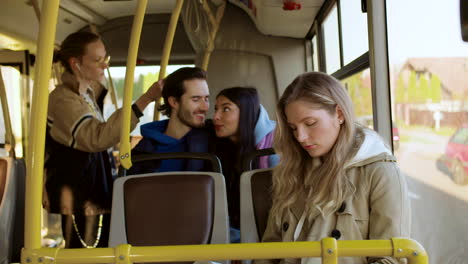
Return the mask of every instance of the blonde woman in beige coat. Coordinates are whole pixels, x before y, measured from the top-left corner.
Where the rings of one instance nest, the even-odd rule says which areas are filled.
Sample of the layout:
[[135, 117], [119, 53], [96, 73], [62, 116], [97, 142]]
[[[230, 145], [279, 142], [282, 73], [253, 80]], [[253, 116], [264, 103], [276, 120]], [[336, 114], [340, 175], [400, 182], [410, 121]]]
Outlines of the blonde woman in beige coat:
[[[410, 207], [406, 182], [396, 164], [395, 158], [379, 136], [375, 132], [356, 125], [351, 99], [338, 81], [332, 77], [323, 73], [313, 72], [300, 75], [287, 87], [277, 106], [278, 125], [274, 146], [282, 159], [273, 172], [273, 203], [264, 237], [263, 242], [319, 241], [325, 237], [334, 237], [340, 240], [388, 239], [392, 237], [410, 237]], [[396, 259], [388, 257], [349, 257], [339, 259], [339, 264], [384, 263], [382, 264], [399, 263]], [[304, 258], [302, 259], [262, 260], [255, 263], [275, 263], [308, 264], [321, 263], [320, 258]]]

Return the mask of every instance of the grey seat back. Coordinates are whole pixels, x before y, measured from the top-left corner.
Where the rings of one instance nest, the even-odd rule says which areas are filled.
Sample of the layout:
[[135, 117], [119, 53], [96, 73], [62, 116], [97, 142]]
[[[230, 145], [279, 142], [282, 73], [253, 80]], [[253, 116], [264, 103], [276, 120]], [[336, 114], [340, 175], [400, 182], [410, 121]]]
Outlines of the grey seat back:
[[114, 247], [118, 245], [127, 243], [138, 246], [169, 245], [196, 244], [224, 244], [230, 242], [229, 233], [227, 202], [224, 177], [221, 173], [203, 172], [168, 172], [164, 173], [154, 173], [130, 176], [118, 178], [114, 183], [111, 223], [109, 246]]
[[14, 175], [14, 159], [9, 157], [0, 157], [0, 242], [0, 263], [10, 263], [13, 247], [13, 232], [15, 224], [15, 215], [17, 184]]
[[11, 262], [14, 263], [19, 263], [21, 260], [21, 252], [24, 245], [24, 233], [25, 211], [25, 199], [26, 177], [26, 166], [24, 158], [16, 158], [14, 161], [14, 172], [16, 184], [16, 192], [15, 221], [13, 233], [12, 253]]
[[248, 171], [243, 173], [240, 180], [241, 212], [241, 243], [253, 243], [261, 241], [261, 239], [265, 231], [267, 223], [269, 211], [272, 205], [271, 187], [272, 183], [272, 169], [257, 169], [259, 170]]

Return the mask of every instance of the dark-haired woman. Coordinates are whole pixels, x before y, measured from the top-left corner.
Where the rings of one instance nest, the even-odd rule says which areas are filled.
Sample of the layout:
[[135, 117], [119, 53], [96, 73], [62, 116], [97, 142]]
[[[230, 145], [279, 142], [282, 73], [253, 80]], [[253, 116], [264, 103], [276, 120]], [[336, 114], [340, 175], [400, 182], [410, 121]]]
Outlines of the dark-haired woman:
[[[247, 87], [235, 87], [222, 90], [216, 97], [215, 112], [213, 119], [216, 135], [219, 139], [216, 149], [216, 153], [222, 162], [223, 173], [226, 178], [229, 212], [231, 229], [231, 241], [236, 243], [239, 239], [239, 234], [238, 230], [240, 226], [240, 221], [239, 190], [242, 157], [246, 154], [259, 149], [271, 148], [274, 136], [275, 122], [269, 119], [268, 114], [264, 108], [259, 102], [258, 92], [255, 88]], [[270, 156], [263, 156], [254, 162], [254, 169], [274, 167], [280, 159], [275, 154]]]
[[[108, 66], [109, 59], [104, 44], [97, 35], [87, 32], [77, 32], [68, 36], [63, 42], [55, 59], [60, 61], [65, 70], [61, 78], [63, 83], [57, 86], [49, 96], [46, 149], [46, 160], [45, 164], [46, 174], [44, 206], [49, 212], [62, 214], [62, 229], [67, 248], [94, 247], [107, 247], [109, 229], [111, 200], [112, 200], [113, 168], [114, 161], [110, 151], [112, 147], [119, 142], [122, 111], [118, 110], [106, 120], [102, 116], [102, 102], [107, 91], [101, 83], [104, 79], [104, 71]], [[135, 127], [142, 112], [149, 103], [160, 97], [159, 83], [155, 83], [132, 105], [131, 128]], [[96, 92], [100, 92], [100, 97], [96, 96]]]

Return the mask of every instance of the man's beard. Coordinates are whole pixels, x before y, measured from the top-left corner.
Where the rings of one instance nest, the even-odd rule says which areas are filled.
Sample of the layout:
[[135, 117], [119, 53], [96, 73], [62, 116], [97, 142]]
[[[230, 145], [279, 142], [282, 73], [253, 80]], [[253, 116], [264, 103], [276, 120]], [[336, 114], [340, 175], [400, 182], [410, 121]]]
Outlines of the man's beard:
[[[185, 109], [181, 108], [177, 115], [177, 116], [180, 121], [180, 122], [189, 127], [194, 128], [200, 128], [205, 126], [205, 122], [197, 123], [193, 122], [193, 117], [190, 111]], [[202, 111], [198, 111], [197, 113], [203, 113]]]

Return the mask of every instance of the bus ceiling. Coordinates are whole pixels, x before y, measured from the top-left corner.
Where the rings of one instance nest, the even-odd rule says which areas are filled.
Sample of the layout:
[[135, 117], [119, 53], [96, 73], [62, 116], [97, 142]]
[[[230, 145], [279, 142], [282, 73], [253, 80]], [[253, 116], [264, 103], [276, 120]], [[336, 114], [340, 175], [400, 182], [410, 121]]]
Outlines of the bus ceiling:
[[[305, 38], [316, 16], [326, 0], [227, 0], [232, 5], [242, 9], [254, 23], [259, 31], [266, 35], [297, 38]], [[106, 40], [106, 35], [104, 31], [108, 31], [116, 27], [131, 26], [131, 18], [135, 9], [137, 1], [133, 0], [124, 1], [120, 0], [61, 0], [60, 5], [56, 39], [57, 46], [71, 32], [80, 30], [91, 24], [95, 25]], [[38, 22], [35, 12], [40, 11], [34, 8], [35, 2], [40, 6], [41, 0], [18, 1], [14, 0], [2, 0], [2, 7], [0, 11], [0, 49], [8, 49], [17, 50], [28, 49], [32, 53], [36, 52], [35, 42], [38, 32]], [[152, 31], [154, 36], [165, 36], [158, 33], [165, 34], [167, 24], [162, 23], [162, 19], [168, 21], [176, 2], [172, 0], [160, 0], [156, 1], [149, 1], [145, 21], [145, 27], [153, 25]], [[185, 47], [177, 48], [177, 44], [173, 53], [181, 57], [175, 59], [181, 61], [188, 61], [194, 59], [187, 55], [191, 51]], [[225, 0], [205, 0], [214, 9], [222, 4]], [[195, 2], [199, 4], [204, 1], [185, 1], [184, 8], [188, 9], [189, 5]], [[183, 43], [188, 41], [179, 38], [185, 38], [176, 34], [174, 44], [179, 40]], [[151, 50], [155, 51], [162, 47], [153, 46]], [[179, 31], [183, 31], [183, 27], [178, 25]], [[159, 26], [163, 27], [160, 30], [153, 28]], [[193, 12], [193, 8], [185, 12]], [[116, 58], [114, 53], [112, 58]]]

